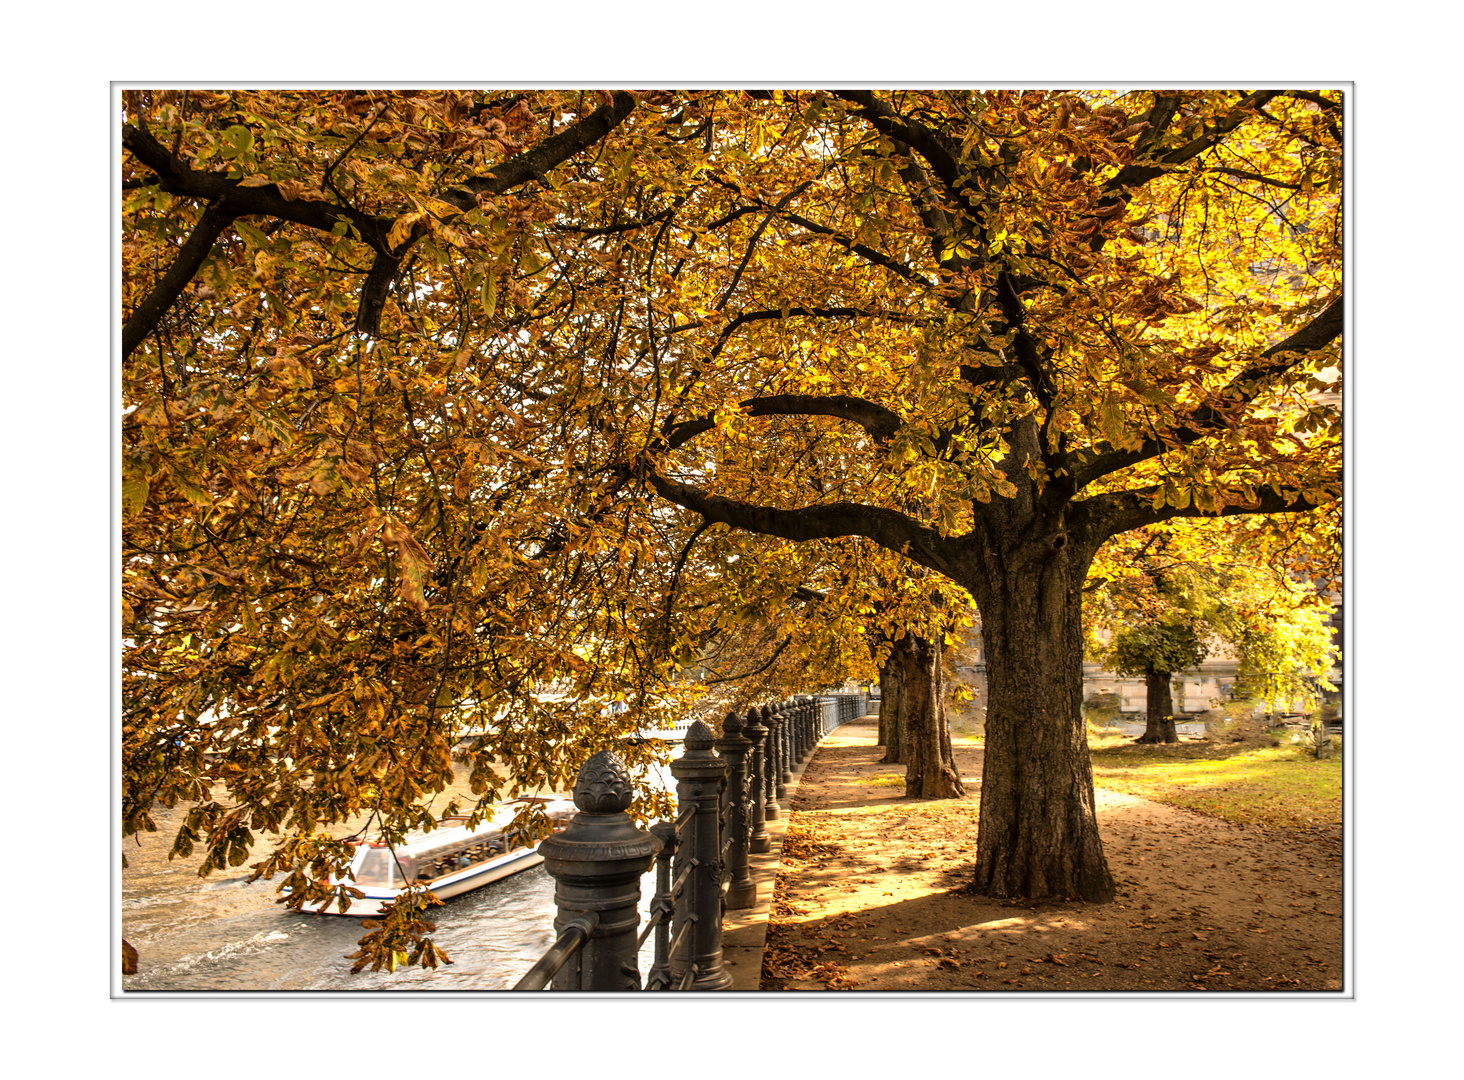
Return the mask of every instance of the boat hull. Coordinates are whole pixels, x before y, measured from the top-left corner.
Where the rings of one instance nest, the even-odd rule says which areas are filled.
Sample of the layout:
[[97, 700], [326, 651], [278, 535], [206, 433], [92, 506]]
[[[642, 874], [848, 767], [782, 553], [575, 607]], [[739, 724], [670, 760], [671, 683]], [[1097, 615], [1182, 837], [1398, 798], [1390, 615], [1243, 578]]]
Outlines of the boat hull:
[[[439, 900], [451, 899], [542, 864], [543, 856], [535, 849], [519, 849], [500, 858], [436, 880], [429, 885], [432, 892]], [[361, 890], [365, 896], [354, 899], [348, 911], [340, 912], [335, 902], [302, 905], [301, 912], [320, 912], [364, 918], [380, 916], [384, 904], [395, 899], [405, 890], [374, 887], [366, 887]]]
[[[439, 900], [451, 899], [542, 864], [544, 859], [535, 845], [518, 847], [492, 858], [422, 881]], [[349, 908], [342, 913], [336, 900], [302, 904], [300, 911], [310, 913], [339, 914], [360, 918], [380, 916], [384, 905], [396, 899], [406, 889], [377, 883], [361, 884], [361, 879], [370, 880], [361, 870], [364, 853], [353, 863], [354, 886], [364, 894], [353, 900]], [[500, 834], [514, 816], [510, 809], [499, 811], [495, 820], [472, 831], [444, 832], [441, 838], [459, 846], [447, 848], [448, 852], [461, 849], [467, 839], [489, 839]], [[564, 815], [573, 812], [573, 804], [563, 799], [545, 800], [546, 809], [562, 823]], [[442, 847], [424, 849], [420, 840], [401, 849], [404, 859], [409, 858], [406, 852], [425, 853], [428, 858], [442, 851]], [[387, 874], [400, 882], [401, 874]]]

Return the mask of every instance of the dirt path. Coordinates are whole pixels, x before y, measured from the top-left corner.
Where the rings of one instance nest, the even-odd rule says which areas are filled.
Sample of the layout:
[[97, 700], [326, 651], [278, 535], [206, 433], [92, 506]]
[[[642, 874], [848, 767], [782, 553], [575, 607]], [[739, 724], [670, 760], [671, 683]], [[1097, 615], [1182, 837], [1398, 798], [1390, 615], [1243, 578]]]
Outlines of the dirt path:
[[996, 901], [964, 893], [974, 865], [982, 749], [958, 742], [954, 751], [969, 794], [962, 800], [907, 801], [902, 796], [902, 777], [902, 766], [880, 765], [873, 718], [844, 725], [825, 740], [806, 767], [791, 809], [768, 932], [761, 989], [833, 989], [941, 991], [1341, 991], [1343, 987], [1342, 839], [1340, 830], [1297, 832], [1246, 827], [1127, 795], [1099, 791], [1097, 810], [1106, 853], [1121, 893], [1114, 904]]

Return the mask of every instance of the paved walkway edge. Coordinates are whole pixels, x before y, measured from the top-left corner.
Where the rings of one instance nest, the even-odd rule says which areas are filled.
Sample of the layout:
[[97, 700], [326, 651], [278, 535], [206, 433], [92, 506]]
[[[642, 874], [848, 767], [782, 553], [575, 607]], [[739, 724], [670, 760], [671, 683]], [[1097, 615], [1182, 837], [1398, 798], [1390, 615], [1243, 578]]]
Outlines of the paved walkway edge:
[[780, 866], [784, 836], [791, 813], [791, 807], [801, 776], [821, 747], [820, 741], [798, 772], [793, 773], [786, 787], [786, 798], [779, 800], [780, 816], [765, 823], [770, 839], [769, 852], [749, 855], [750, 871], [757, 888], [755, 905], [749, 908], [726, 910], [723, 921], [722, 955], [724, 968], [732, 977], [731, 992], [754, 992], [759, 990], [772, 898]]

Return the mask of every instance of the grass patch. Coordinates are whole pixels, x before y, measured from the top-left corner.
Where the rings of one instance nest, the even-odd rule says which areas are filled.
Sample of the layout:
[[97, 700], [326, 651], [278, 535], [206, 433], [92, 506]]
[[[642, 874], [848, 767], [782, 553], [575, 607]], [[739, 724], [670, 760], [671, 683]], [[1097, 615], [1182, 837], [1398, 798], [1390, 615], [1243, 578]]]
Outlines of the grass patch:
[[984, 711], [980, 712], [968, 714], [948, 713], [948, 730], [953, 739], [973, 740], [984, 743]]
[[882, 787], [899, 787], [903, 789], [906, 783], [906, 776], [902, 773], [878, 774], [866, 782], [869, 786]]
[[1139, 747], [1126, 740], [1102, 738], [1090, 741], [1096, 786], [1207, 813], [1233, 822], [1271, 827], [1302, 828], [1342, 824], [1342, 761], [1337, 755], [1319, 761], [1305, 755], [1296, 745], [1219, 747], [1202, 743]]
[[1130, 746], [1133, 744], [1134, 736], [1125, 734], [1118, 728], [1096, 728], [1090, 725], [1088, 729], [1088, 742], [1090, 751], [1095, 753], [1101, 750], [1106, 750]]

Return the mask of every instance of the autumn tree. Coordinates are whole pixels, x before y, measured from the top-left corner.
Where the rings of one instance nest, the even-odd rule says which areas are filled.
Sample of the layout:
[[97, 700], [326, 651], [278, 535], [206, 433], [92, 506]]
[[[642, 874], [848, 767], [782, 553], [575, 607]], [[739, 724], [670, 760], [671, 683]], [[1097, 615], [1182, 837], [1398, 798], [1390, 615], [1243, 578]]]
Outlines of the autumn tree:
[[702, 524], [692, 535], [677, 562], [675, 580], [685, 582], [667, 597], [667, 614], [678, 613], [674, 634], [685, 658], [696, 648], [698, 677], [711, 687], [735, 681], [741, 685], [730, 694], [714, 693], [703, 706], [744, 703], [877, 676], [886, 691], [881, 712], [881, 731], [890, 731], [888, 762], [906, 765], [906, 796], [923, 798], [958, 797], [965, 793], [955, 766], [944, 710], [945, 684], [940, 657], [952, 636], [970, 628], [969, 605], [947, 605], [937, 577], [868, 542], [835, 539], [796, 544], [752, 533]]
[[1146, 728], [1136, 741], [1140, 743], [1177, 743], [1179, 739], [1173, 713], [1172, 681], [1175, 673], [1197, 666], [1209, 653], [1208, 647], [1198, 634], [1192, 621], [1182, 615], [1168, 614], [1154, 621], [1121, 629], [1114, 636], [1106, 653], [1115, 672], [1124, 676], [1142, 676], [1146, 685]]
[[862, 606], [868, 620], [864, 633], [878, 670], [881, 697], [877, 744], [886, 747], [880, 763], [905, 765], [906, 797], [955, 798], [966, 794], [954, 761], [946, 712], [947, 687], [945, 657], [952, 645], [970, 632], [975, 612], [967, 594], [924, 568], [901, 565], [898, 556], [886, 550], [869, 569], [876, 573]]
[[1173, 716], [1172, 681], [1174, 674], [1197, 666], [1217, 643], [1224, 642], [1234, 654], [1243, 691], [1270, 700], [1310, 691], [1317, 681], [1324, 685], [1335, 655], [1327, 619], [1331, 608], [1324, 594], [1338, 585], [1340, 554], [1338, 522], [1318, 514], [1308, 544], [1299, 547], [1295, 530], [1281, 531], [1234, 519], [1221, 523], [1171, 522], [1125, 535], [1102, 551], [1086, 587], [1085, 616], [1093, 656], [1122, 676], [1140, 676], [1146, 679], [1146, 728], [1138, 743], [1178, 742]]
[[[440, 321], [453, 304], [471, 296], [477, 318], [492, 319], [502, 289], [501, 325], [530, 325], [518, 303], [533, 272], [515, 261], [525, 225], [542, 211], [512, 195], [601, 139], [636, 106], [625, 93], [583, 108], [580, 95], [296, 93], [230, 95], [194, 91], [128, 94], [124, 121], [123, 242], [123, 834], [153, 830], [152, 806], [193, 802], [172, 851], [201, 859], [200, 873], [254, 859], [259, 875], [283, 874], [291, 906], [318, 899], [351, 853], [333, 826], [357, 822], [394, 840], [457, 808], [431, 803], [451, 777], [454, 742], [478, 731], [470, 768], [479, 811], [496, 798], [542, 787], [566, 791], [585, 755], [678, 709], [679, 689], [639, 647], [657, 591], [626, 584], [665, 565], [660, 547], [680, 538], [663, 518], [609, 513], [582, 481], [539, 489], [537, 476], [565, 466], [584, 430], [566, 431], [555, 413], [535, 419], [534, 371], [499, 355], [486, 382], [464, 333], [466, 314]], [[405, 255], [429, 236], [455, 259]], [[405, 909], [397, 930], [421, 944], [421, 921]], [[632, 765], [652, 762], [655, 744], [622, 747]], [[250, 849], [261, 832], [279, 839], [264, 857]], [[623, 714], [600, 707], [617, 693], [631, 702]]]
[[[397, 746], [438, 755], [442, 711], [469, 699], [525, 717], [507, 751], [569, 767], [532, 734], [545, 724], [528, 683], [574, 669], [570, 626], [602, 604], [654, 604], [615, 593], [607, 565], [664, 559], [652, 537], [713, 523], [801, 544], [861, 536], [968, 591], [979, 609], [991, 680], [975, 889], [990, 895], [1110, 897], [1081, 716], [1081, 586], [1108, 538], [1171, 518], [1306, 514], [1340, 496], [1338, 416], [1309, 397], [1337, 365], [1341, 320], [1341, 97], [1316, 91], [847, 91], [614, 93], [180, 93], [130, 98], [124, 130], [124, 488], [129, 536], [124, 582], [138, 658], [136, 721], [151, 733], [226, 698], [259, 741], [283, 738], [314, 762], [337, 740], [355, 740], [363, 701]], [[281, 802], [320, 809], [259, 760], [239, 761], [248, 812], [215, 816], [210, 843], [289, 820]], [[620, 617], [595, 634], [600, 649], [635, 659]], [[334, 671], [317, 690], [298, 675]]]
[[[729, 417], [726, 402], [704, 397], [706, 418], [666, 422], [639, 462], [658, 494], [709, 519], [799, 540], [861, 534], [949, 577], [976, 597], [991, 668], [976, 889], [995, 895], [1112, 896], [1093, 816], [1091, 779], [1080, 716], [1080, 591], [1090, 561], [1108, 537], [1171, 517], [1308, 512], [1339, 495], [1336, 416], [1307, 399], [1340, 334], [1337, 102], [1323, 95], [1147, 93], [1121, 103], [1069, 95], [844, 93], [781, 101], [786, 154], [761, 157], [756, 186], [768, 190], [778, 161], [802, 167], [769, 195], [737, 193], [766, 213], [725, 256], [752, 308], [718, 320], [690, 391], [725, 383], [714, 374], [741, 362], [741, 385], [760, 388]], [[778, 466], [734, 439], [754, 421], [789, 425], [799, 416], [824, 442], [844, 433], [845, 458], [867, 470], [844, 490], [769, 491]], [[713, 429], [729, 462], [686, 461], [678, 452]]]

